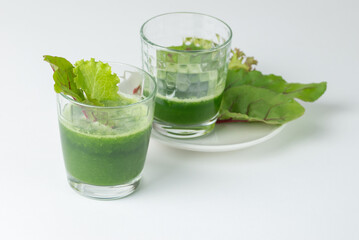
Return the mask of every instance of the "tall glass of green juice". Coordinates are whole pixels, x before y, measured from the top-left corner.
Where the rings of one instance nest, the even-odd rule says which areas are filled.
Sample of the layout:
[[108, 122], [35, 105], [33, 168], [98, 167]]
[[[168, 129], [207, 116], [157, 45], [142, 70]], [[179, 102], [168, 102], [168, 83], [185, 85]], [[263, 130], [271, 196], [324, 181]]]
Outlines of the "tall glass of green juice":
[[109, 63], [113, 71], [120, 78], [119, 93], [125, 97], [121, 105], [103, 106], [95, 106], [77, 102], [72, 98], [63, 94], [57, 94], [59, 125], [64, 159], [70, 186], [76, 191], [85, 196], [100, 199], [117, 199], [128, 195], [134, 191], [139, 184], [144, 166], [149, 142], [154, 111], [154, 103], [157, 85], [153, 77], [140, 69], [125, 64]]
[[145, 22], [141, 28], [142, 50], [142, 58], [143, 68], [156, 78], [158, 86], [158, 92], [156, 98], [154, 129], [166, 136], [177, 138], [189, 138], [201, 136], [211, 132], [217, 119], [226, 80], [232, 34], [230, 27], [222, 21], [214, 17], [202, 14], [181, 12], [163, 14], [152, 18]]

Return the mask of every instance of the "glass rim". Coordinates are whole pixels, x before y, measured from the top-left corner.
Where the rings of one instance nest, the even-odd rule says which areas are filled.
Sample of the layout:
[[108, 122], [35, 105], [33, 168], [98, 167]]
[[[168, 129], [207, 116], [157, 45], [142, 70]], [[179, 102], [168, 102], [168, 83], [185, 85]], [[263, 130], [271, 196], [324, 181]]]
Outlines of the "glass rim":
[[[167, 12], [169, 13], [165, 13], [157, 15], [153, 17], [152, 17], [143, 23], [141, 27], [140, 32], [141, 39], [153, 46], [171, 52], [200, 52], [213, 52], [225, 47], [229, 44], [230, 44], [232, 37], [232, 30], [228, 24], [222, 20], [216, 17], [206, 14], [194, 12]], [[186, 14], [199, 15], [211, 18], [220, 22], [226, 27], [228, 28], [229, 32], [229, 36], [227, 40], [225, 42], [214, 47], [209, 49], [197, 50], [179, 50], [171, 49], [168, 47], [163, 46], [155, 43], [149, 40], [144, 33], [144, 29], [147, 24], [152, 20], [166, 15], [173, 15], [175, 14]]]
[[154, 100], [157, 90], [157, 83], [155, 79], [149, 73], [142, 69], [138, 67], [120, 62], [107, 61], [103, 61], [101, 62], [112, 64], [116, 64], [132, 68], [138, 71], [142, 72], [148, 77], [149, 77], [154, 84], [154, 88], [150, 94], [146, 97], [137, 102], [125, 105], [111, 106], [102, 106], [92, 105], [84, 103], [79, 102], [75, 100], [71, 97], [61, 92], [62, 93], [57, 93], [57, 96], [61, 96], [72, 103], [73, 104], [84, 107], [98, 109], [120, 109], [129, 108], [147, 102], [151, 99], [153, 98]]

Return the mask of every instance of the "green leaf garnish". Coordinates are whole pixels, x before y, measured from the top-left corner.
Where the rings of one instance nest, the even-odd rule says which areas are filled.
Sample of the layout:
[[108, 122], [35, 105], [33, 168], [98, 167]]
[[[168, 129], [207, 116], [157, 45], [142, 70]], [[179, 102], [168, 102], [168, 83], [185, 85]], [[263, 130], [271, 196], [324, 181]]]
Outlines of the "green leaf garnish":
[[75, 67], [73, 71], [75, 75], [74, 80], [78, 87], [82, 89], [85, 93], [87, 98], [90, 102], [96, 103], [96, 105], [103, 105], [102, 101], [115, 100], [119, 100], [118, 88], [117, 84], [119, 84], [120, 80], [116, 74], [112, 74], [110, 66], [100, 61], [96, 62], [93, 58], [89, 61], [80, 60], [76, 62]]
[[284, 91], [283, 90], [283, 94], [285, 94], [289, 97], [301, 99], [303, 101], [309, 102], [313, 102], [317, 100], [319, 97], [323, 95], [326, 90], [327, 86], [327, 82], [322, 82], [320, 83], [303, 84], [297, 83], [288, 83]]
[[254, 70], [253, 69], [253, 65], [255, 65], [258, 63], [257, 60], [254, 59], [254, 57], [246, 57], [246, 55], [241, 51], [237, 48], [235, 48], [235, 49], [231, 51], [232, 55], [228, 67], [230, 69], [244, 69], [248, 71]]
[[66, 95], [72, 96], [76, 101], [83, 102], [85, 99], [82, 90], [78, 88], [78, 87], [74, 81], [75, 76], [73, 72], [73, 68], [74, 68], [72, 64], [64, 58], [60, 57], [45, 55], [44, 57], [44, 61], [47, 61], [51, 66], [54, 72], [53, 76], [54, 82], [55, 80], [54, 88], [55, 92], [60, 93], [62, 92]]
[[253, 57], [248, 57], [238, 49], [232, 50], [232, 56], [228, 68], [229, 68], [226, 83], [222, 104], [220, 110], [220, 116], [217, 123], [226, 122], [263, 122], [269, 124], [282, 124], [300, 117], [304, 112], [304, 108], [294, 99], [297, 98], [303, 101], [312, 102], [316, 100], [323, 95], [326, 90], [327, 82], [306, 84], [294, 83], [287, 83], [282, 77], [273, 74], [265, 75], [258, 71], [253, 69], [257, 62]]
[[228, 73], [226, 83], [226, 89], [237, 86], [248, 85], [271, 90], [278, 93], [282, 93], [288, 97], [293, 98], [297, 98], [308, 102], [312, 102], [316, 100], [325, 92], [326, 88], [326, 82], [305, 84], [295, 83], [287, 83], [281, 76], [277, 76], [273, 74], [264, 75], [260, 72], [256, 70], [251, 71], [247, 71], [242, 68], [235, 70], [228, 70]]
[[169, 47], [169, 49], [186, 51], [190, 51], [207, 50], [217, 46], [217, 44], [210, 40], [200, 38], [190, 37], [186, 37], [183, 41], [182, 45], [178, 46], [173, 46]]
[[45, 55], [43, 60], [49, 62], [54, 72], [53, 76], [54, 82], [55, 80], [54, 88], [57, 93], [62, 93], [71, 97], [75, 100], [84, 104], [100, 106], [111, 106], [128, 105], [137, 101], [134, 99], [123, 96], [118, 93], [118, 85], [120, 81], [119, 77], [111, 71], [109, 64], [99, 61], [97, 62], [93, 59], [88, 61], [82, 60], [76, 62], [74, 67], [70, 62], [64, 58], [60, 57]]
[[263, 88], [247, 85], [233, 87], [226, 91], [223, 98], [221, 108], [221, 120], [231, 119], [232, 120], [239, 120], [249, 122], [263, 122], [269, 124], [282, 124], [300, 117], [304, 112], [304, 108], [296, 101], [282, 94]]

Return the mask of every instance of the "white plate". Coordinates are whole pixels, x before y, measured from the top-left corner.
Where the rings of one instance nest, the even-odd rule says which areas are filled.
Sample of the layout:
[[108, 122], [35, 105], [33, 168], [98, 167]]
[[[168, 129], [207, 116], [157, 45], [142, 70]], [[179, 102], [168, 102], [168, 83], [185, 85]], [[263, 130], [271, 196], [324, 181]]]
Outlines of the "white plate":
[[220, 152], [236, 150], [250, 147], [266, 141], [278, 134], [284, 127], [284, 125], [280, 126], [270, 125], [258, 123], [226, 123], [222, 124], [216, 125], [213, 131], [209, 134], [201, 137], [190, 139], [177, 139], [166, 137], [153, 130], [152, 133], [152, 138], [161, 143], [175, 148], [193, 151], [208, 152]]

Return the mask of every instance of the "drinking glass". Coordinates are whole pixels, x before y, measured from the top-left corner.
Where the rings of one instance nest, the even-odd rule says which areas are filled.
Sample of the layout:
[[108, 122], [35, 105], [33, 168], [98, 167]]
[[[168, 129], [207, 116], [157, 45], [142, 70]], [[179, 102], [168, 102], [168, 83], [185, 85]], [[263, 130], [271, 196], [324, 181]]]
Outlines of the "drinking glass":
[[197, 13], [179, 12], [163, 14], [152, 18], [145, 22], [140, 31], [142, 46], [142, 59], [143, 69], [148, 72], [156, 79], [158, 86], [155, 108], [154, 129], [166, 136], [177, 138], [189, 138], [201, 136], [208, 133], [212, 130], [217, 119], [226, 79], [232, 33], [230, 27], [222, 21], [214, 17]]
[[70, 97], [63, 94], [57, 94], [58, 116], [63, 153], [69, 185], [77, 192], [88, 197], [100, 199], [117, 199], [128, 195], [134, 191], [139, 184], [146, 157], [149, 142], [154, 111], [154, 102], [157, 86], [153, 77], [140, 69], [129, 65], [117, 63], [109, 63], [113, 72], [120, 78], [119, 89], [120, 93], [133, 101], [127, 104], [119, 106], [107, 107], [89, 105], [78, 102]]

